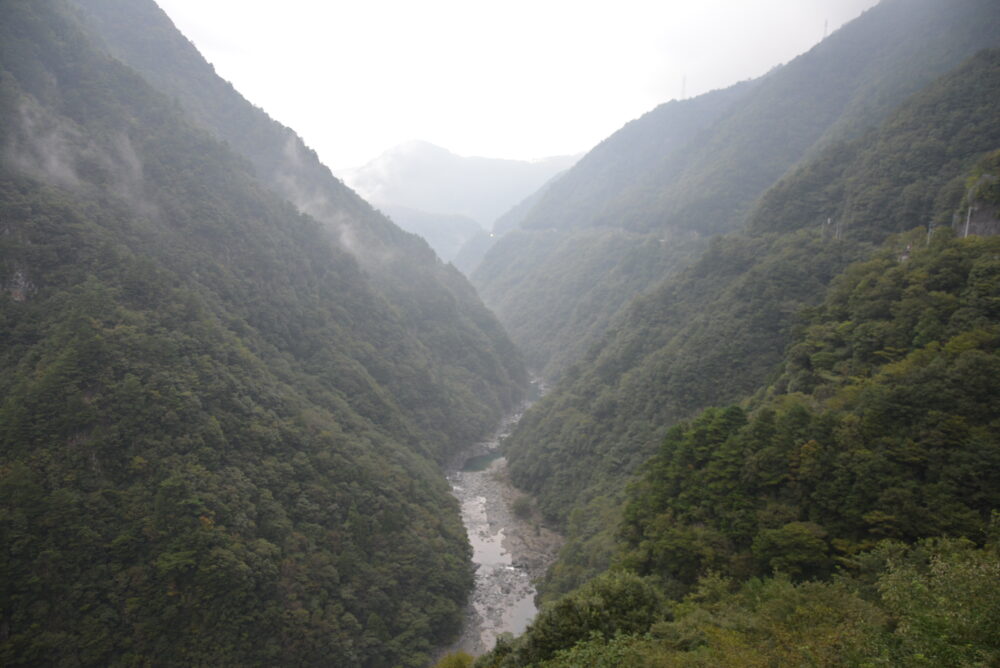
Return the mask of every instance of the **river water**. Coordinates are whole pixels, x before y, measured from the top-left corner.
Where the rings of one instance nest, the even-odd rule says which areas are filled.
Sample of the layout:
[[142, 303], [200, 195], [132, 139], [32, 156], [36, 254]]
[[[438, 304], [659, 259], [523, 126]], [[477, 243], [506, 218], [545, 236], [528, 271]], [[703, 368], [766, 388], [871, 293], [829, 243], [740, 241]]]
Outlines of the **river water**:
[[534, 581], [541, 577], [554, 560], [562, 541], [560, 536], [542, 526], [540, 518], [534, 510], [527, 516], [521, 517], [514, 513], [512, 506], [521, 493], [510, 484], [506, 472], [506, 460], [500, 455], [501, 443], [517, 423], [523, 411], [507, 417], [493, 437], [472, 447], [456, 460], [448, 475], [453, 493], [460, 503], [462, 516], [473, 551], [473, 562], [476, 568], [475, 586], [468, 608], [461, 638], [449, 651], [461, 650], [477, 656], [492, 649], [498, 636], [503, 633], [520, 634], [536, 614]]

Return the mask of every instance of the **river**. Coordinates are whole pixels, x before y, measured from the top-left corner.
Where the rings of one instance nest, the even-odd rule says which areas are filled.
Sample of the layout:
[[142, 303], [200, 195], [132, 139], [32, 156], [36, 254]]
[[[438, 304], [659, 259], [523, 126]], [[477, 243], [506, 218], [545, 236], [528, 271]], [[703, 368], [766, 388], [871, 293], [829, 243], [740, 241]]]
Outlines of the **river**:
[[479, 655], [492, 649], [498, 636], [503, 633], [520, 634], [536, 614], [534, 582], [541, 578], [554, 560], [562, 542], [561, 536], [542, 526], [540, 516], [532, 507], [528, 513], [514, 513], [514, 502], [523, 495], [508, 480], [505, 461], [500, 452], [503, 439], [509, 434], [524, 412], [519, 412], [505, 419], [493, 437], [468, 449], [455, 461], [448, 474], [453, 493], [460, 503], [462, 517], [473, 551], [473, 562], [476, 568], [475, 586], [468, 608], [461, 638], [449, 650]]

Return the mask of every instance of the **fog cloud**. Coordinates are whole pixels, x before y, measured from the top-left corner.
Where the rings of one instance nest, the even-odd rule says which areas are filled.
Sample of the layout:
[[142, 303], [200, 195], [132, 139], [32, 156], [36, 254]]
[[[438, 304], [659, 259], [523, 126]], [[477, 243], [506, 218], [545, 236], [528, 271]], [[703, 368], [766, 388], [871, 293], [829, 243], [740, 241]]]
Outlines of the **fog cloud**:
[[11, 119], [11, 130], [8, 144], [3, 150], [3, 160], [14, 169], [26, 175], [64, 188], [79, 189], [91, 185], [97, 185], [127, 202], [141, 214], [152, 217], [157, 214], [158, 208], [144, 195], [142, 162], [129, 137], [123, 133], [117, 133], [103, 143], [71, 122], [56, 115], [39, 104], [32, 97], [26, 96], [21, 99], [15, 118]]

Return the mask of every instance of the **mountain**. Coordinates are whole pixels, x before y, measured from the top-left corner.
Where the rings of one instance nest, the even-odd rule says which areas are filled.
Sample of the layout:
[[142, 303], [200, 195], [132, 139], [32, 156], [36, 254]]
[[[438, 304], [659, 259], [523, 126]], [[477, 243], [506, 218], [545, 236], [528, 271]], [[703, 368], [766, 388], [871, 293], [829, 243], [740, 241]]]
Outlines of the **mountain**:
[[[525, 632], [477, 660], [476, 667], [608, 665], [989, 665], [999, 659], [997, 586], [1000, 552], [995, 526], [1000, 500], [1000, 404], [1000, 239], [996, 235], [1000, 170], [1000, 49], [983, 50], [903, 102], [882, 124], [857, 138], [828, 144], [766, 191], [744, 230], [714, 239], [704, 256], [631, 305], [602, 341], [524, 419], [507, 444], [511, 476], [533, 492], [550, 518], [568, 518], [571, 536], [546, 585], [551, 600]], [[978, 212], [981, 236], [971, 234], [973, 209]]]
[[[947, 228], [961, 211], [967, 180], [986, 151], [1000, 145], [997, 51], [984, 52], [908, 100], [878, 128], [852, 141], [832, 144], [776, 184], [761, 200], [744, 233], [721, 236], [692, 265], [631, 304], [607, 334], [523, 420], [508, 442], [509, 471], [517, 484], [538, 495], [540, 507], [560, 524], [572, 518], [581, 539], [603, 532], [627, 478], [650, 456], [670, 426], [706, 407], [739, 400], [761, 388], [783, 357], [803, 308], [817, 303], [832, 280], [852, 261], [863, 259], [889, 235], [923, 224]], [[595, 558], [599, 550], [577, 551], [581, 558]], [[561, 570], [571, 582], [574, 567]], [[557, 565], [552, 576], [558, 580], [562, 566]]]
[[179, 103], [190, 119], [249, 161], [263, 184], [330, 229], [339, 245], [353, 255], [381, 297], [402, 314], [409, 332], [418, 339], [433, 361], [431, 368], [413, 373], [431, 373], [478, 389], [449, 397], [427, 394], [409, 399], [423, 404], [425, 426], [447, 424], [448, 411], [472, 409], [462, 434], [438, 432], [435, 436], [444, 452], [475, 438], [495, 424], [502, 414], [517, 404], [526, 378], [517, 353], [495, 318], [485, 309], [466, 279], [456, 270], [439, 262], [423, 239], [403, 231], [339, 181], [291, 129], [282, 126], [250, 103], [218, 76], [187, 39], [174, 29], [169, 19], [154, 3], [119, 0], [71, 0], [71, 5], [93, 39]]
[[535, 161], [528, 161], [458, 156], [445, 149], [423, 141], [413, 141], [392, 148], [377, 158], [345, 175], [346, 181], [369, 201], [379, 207], [405, 207], [431, 213], [457, 214], [474, 219], [484, 228], [489, 228], [493, 221], [521, 200], [536, 190], [557, 173], [570, 167], [577, 158], [569, 156], [553, 157]]
[[572, 157], [555, 157], [532, 162], [475, 157], [462, 157], [427, 142], [414, 141], [393, 148], [364, 166], [344, 174], [348, 183], [391, 217], [400, 227], [423, 237], [445, 262], [453, 262], [465, 273], [471, 273], [490, 244], [488, 230], [494, 221], [523, 198], [542, 187], [553, 175], [563, 171], [576, 160]]
[[6, 665], [264, 664], [427, 665], [430, 649], [449, 640], [457, 628], [472, 580], [467, 539], [439, 465], [460, 445], [481, 436], [520, 399], [525, 375], [515, 350], [462, 275], [438, 260], [424, 241], [397, 228], [332, 176], [292, 131], [272, 121], [218, 78], [152, 1], [0, 2], [0, 439], [0, 582], [0, 660]]
[[[680, 103], [669, 103], [632, 122], [591, 151], [579, 163], [529, 202], [530, 208], [518, 212], [517, 227], [503, 236], [485, 256], [471, 277], [485, 300], [502, 319], [509, 333], [526, 355], [529, 364], [547, 376], [554, 376], [584, 353], [615, 316], [624, 301], [642, 292], [646, 287], [666, 275], [700, 247], [698, 234], [685, 231], [643, 231], [610, 224], [568, 225], [575, 212], [593, 215], [604, 208], [603, 200], [619, 189], [628, 189], [666, 153], [703, 129], [741, 97], [748, 84]], [[567, 202], [568, 213], [549, 218], [537, 212], [554, 211], [555, 202]]]
[[714, 407], [673, 426], [632, 487], [612, 544], [614, 567], [544, 609], [524, 634], [478, 659], [476, 667], [611, 665], [718, 665], [887, 664], [990, 665], [1000, 656], [997, 628], [1000, 551], [993, 526], [1000, 501], [1000, 442], [997, 437], [1000, 319], [996, 298], [1000, 293], [999, 238], [957, 238], [947, 227], [928, 237], [922, 229], [891, 239], [868, 260], [853, 264], [835, 278], [784, 356], [781, 372], [752, 400], [741, 406]]
[[597, 146], [555, 184], [522, 222], [519, 232], [502, 238], [488, 253], [472, 277], [485, 302], [493, 308], [531, 365], [547, 377], [556, 378], [593, 346], [625, 305], [699, 254], [709, 236], [740, 228], [759, 197], [786, 171], [831, 143], [855, 137], [880, 122], [894, 106], [981, 48], [997, 45], [997, 3], [976, 0], [942, 3], [931, 0], [886, 0], [796, 59], [761, 78], [688, 100], [670, 102], [629, 124]]

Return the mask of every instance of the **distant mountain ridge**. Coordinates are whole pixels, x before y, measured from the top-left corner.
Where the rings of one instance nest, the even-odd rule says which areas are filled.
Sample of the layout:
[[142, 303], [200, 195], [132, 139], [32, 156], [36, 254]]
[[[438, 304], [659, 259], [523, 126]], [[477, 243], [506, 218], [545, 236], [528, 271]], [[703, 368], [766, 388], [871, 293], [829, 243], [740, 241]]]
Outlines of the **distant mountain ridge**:
[[345, 173], [345, 181], [377, 207], [404, 207], [434, 214], [458, 214], [476, 220], [483, 229], [490, 229], [494, 221], [523, 199], [538, 189], [555, 174], [570, 167], [577, 159], [572, 156], [552, 157], [531, 161], [459, 156], [446, 149], [424, 141], [411, 141], [390, 149], [365, 165]]

